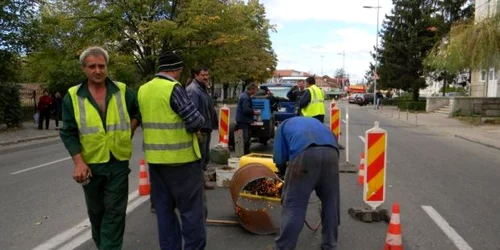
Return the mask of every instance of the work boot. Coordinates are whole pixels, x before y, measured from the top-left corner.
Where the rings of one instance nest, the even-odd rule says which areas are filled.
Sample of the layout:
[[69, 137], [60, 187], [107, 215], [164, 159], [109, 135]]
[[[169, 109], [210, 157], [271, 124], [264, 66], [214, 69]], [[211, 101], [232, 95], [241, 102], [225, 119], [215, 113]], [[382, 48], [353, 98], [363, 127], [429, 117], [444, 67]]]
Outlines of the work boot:
[[205, 181], [204, 185], [204, 189], [209, 190], [211, 190], [215, 188], [215, 187], [212, 183]]

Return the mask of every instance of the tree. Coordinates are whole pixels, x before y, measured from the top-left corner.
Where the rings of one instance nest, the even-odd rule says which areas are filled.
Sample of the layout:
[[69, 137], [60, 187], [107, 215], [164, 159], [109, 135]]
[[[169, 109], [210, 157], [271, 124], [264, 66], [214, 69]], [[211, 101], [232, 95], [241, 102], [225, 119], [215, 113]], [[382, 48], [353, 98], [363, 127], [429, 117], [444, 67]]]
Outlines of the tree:
[[383, 24], [382, 39], [382, 44], [378, 51], [379, 67], [378, 71], [380, 88], [398, 88], [412, 92], [414, 101], [418, 100], [420, 89], [426, 86], [424, 75], [423, 59], [438, 40], [439, 36], [429, 28], [437, 25], [439, 21], [434, 14], [436, 9], [435, 1], [429, 0], [393, 0], [394, 7], [387, 19]]
[[[437, 3], [438, 9], [439, 10], [437, 16], [441, 22], [436, 26], [428, 28], [436, 32], [441, 38], [439, 43], [439, 40], [426, 58], [432, 58], [437, 47], [438, 49], [442, 41], [446, 43], [450, 40], [449, 33], [454, 24], [472, 21], [474, 16], [474, 2], [469, 0], [442, 0]], [[451, 67], [445, 67], [433, 63], [426, 59], [424, 63], [429, 76], [434, 80], [443, 81], [443, 86], [445, 86], [456, 78], [456, 74], [463, 69], [454, 69]], [[463, 60], [450, 61], [452, 65]], [[443, 97], [444, 96], [447, 88], [442, 88]]]
[[18, 71], [20, 62], [19, 55], [28, 49], [28, 41], [27, 36], [24, 36], [24, 29], [27, 25], [27, 21], [33, 13], [38, 1], [3, 0], [0, 6], [0, 122], [7, 124], [8, 127], [14, 127], [19, 125], [22, 120], [22, 115], [19, 97], [19, 90], [17, 85], [12, 83], [17, 79], [19, 71]]
[[455, 72], [468, 69], [471, 71], [493, 68], [499, 69], [500, 65], [500, 31], [498, 28], [500, 24], [500, 13], [496, 12], [494, 16], [486, 18], [478, 22], [471, 20], [467, 20], [455, 23], [452, 27], [446, 38], [436, 45], [426, 59], [426, 63], [431, 66], [440, 69]]
[[336, 70], [335, 73], [335, 78], [342, 78], [346, 76], [346, 75], [343, 68], [340, 68]]
[[[268, 32], [273, 28], [265, 17], [265, 8], [256, 0], [246, 2], [240, 1], [187, 0], [182, 1], [134, 0], [117, 0], [97, 1], [77, 0], [55, 0], [45, 6], [38, 20], [41, 26], [40, 39], [42, 47], [38, 56], [34, 55], [35, 60], [46, 60], [47, 54], [58, 57], [57, 61], [64, 61], [74, 65], [76, 56], [82, 48], [91, 45], [103, 45], [111, 54], [110, 68], [112, 76], [129, 78], [131, 84], [143, 83], [156, 73], [157, 57], [164, 51], [176, 51], [182, 55], [186, 69], [202, 64], [212, 67], [212, 75], [223, 82], [232, 82], [264, 79], [270, 74], [265, 68], [276, 68], [276, 56], [272, 50]], [[184, 70], [183, 80], [189, 76], [189, 70]], [[53, 70], [53, 62], [46, 65]], [[64, 50], [66, 53], [53, 53]]]

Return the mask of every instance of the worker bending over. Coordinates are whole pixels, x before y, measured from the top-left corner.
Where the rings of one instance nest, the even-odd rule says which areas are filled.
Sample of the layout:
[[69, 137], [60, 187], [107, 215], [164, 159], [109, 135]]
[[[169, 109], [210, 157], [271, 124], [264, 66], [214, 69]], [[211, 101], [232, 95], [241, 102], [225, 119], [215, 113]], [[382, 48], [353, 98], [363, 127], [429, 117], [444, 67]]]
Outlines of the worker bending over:
[[338, 227], [340, 221], [339, 212], [339, 152], [336, 139], [326, 126], [316, 119], [308, 117], [296, 117], [285, 120], [280, 126], [277, 131], [274, 143], [273, 159], [279, 170], [281, 176], [284, 176], [284, 185], [282, 195], [282, 217], [280, 235], [276, 239], [276, 249], [284, 249], [288, 250], [295, 249], [298, 238], [304, 224], [310, 196], [313, 190], [321, 201], [322, 237], [322, 249], [332, 250], [337, 249]]

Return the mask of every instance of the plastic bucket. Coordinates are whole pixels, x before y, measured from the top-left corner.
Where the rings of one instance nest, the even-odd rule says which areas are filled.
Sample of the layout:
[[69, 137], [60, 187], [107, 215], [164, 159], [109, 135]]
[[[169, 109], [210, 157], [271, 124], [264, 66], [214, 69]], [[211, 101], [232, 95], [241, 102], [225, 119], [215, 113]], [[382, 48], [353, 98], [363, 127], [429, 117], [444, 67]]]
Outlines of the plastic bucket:
[[228, 167], [236, 170], [238, 168], [240, 159], [235, 157], [233, 158], [229, 158], [228, 161]]
[[229, 187], [231, 180], [232, 179], [235, 172], [236, 172], [236, 168], [224, 167], [220, 168], [216, 168], [215, 172], [216, 174], [216, 186], [221, 187]]

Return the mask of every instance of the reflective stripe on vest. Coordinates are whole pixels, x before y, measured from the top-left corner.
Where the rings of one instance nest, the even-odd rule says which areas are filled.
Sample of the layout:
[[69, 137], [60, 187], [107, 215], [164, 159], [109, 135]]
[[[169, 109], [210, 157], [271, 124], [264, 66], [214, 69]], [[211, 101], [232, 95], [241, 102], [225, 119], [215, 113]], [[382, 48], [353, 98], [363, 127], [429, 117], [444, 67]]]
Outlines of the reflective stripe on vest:
[[97, 109], [86, 98], [76, 95], [81, 85], [74, 86], [68, 90], [72, 100], [78, 128], [79, 130], [80, 142], [82, 145], [82, 156], [86, 163], [92, 164], [109, 162], [110, 156], [110, 151], [117, 160], [126, 160], [130, 159], [132, 152], [131, 131], [130, 118], [124, 104], [126, 88], [125, 84], [117, 82], [116, 85], [120, 90], [113, 94], [107, 105], [106, 124], [106, 129], [104, 129], [102, 120]]
[[139, 105], [142, 117], [142, 125], [144, 136], [143, 148], [145, 151], [145, 158], [148, 163], [165, 164], [173, 164], [193, 162], [201, 158], [197, 138], [194, 134], [187, 131], [183, 120], [178, 114], [173, 111], [169, 101], [174, 87], [179, 83], [157, 77], [140, 87], [138, 95]]
[[[131, 128], [130, 124], [127, 120], [125, 115], [125, 111], [120, 92], [116, 92], [118, 93], [113, 94], [116, 99], [120, 120], [119, 124], [106, 125], [106, 131], [119, 131], [130, 130]], [[78, 99], [80, 110], [80, 121], [81, 125], [80, 134], [85, 135], [99, 132], [99, 127], [96, 126], [92, 127], [88, 127], [86, 119], [87, 112], [86, 114], [85, 98], [78, 95]]]
[[303, 116], [309, 117], [313, 117], [319, 115], [325, 115], [324, 97], [321, 89], [316, 86], [317, 85], [313, 85], [308, 88], [309, 94], [310, 92], [311, 99], [310, 103], [304, 108], [303, 107], [302, 112]]

